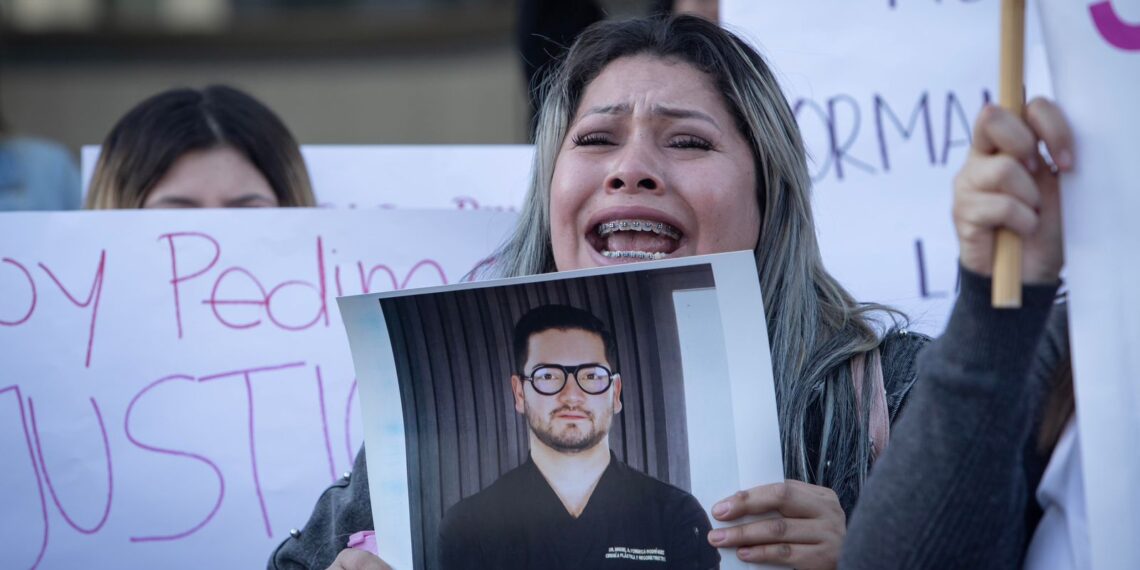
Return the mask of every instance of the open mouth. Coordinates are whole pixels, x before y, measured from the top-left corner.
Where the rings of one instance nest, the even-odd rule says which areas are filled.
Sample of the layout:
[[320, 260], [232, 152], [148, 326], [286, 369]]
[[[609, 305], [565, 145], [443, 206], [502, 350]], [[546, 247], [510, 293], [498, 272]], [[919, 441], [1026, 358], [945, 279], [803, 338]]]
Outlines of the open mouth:
[[664, 222], [644, 219], [628, 218], [600, 222], [589, 236], [590, 243], [604, 256], [634, 261], [662, 259], [672, 253], [678, 248], [682, 235], [681, 231], [675, 227]]

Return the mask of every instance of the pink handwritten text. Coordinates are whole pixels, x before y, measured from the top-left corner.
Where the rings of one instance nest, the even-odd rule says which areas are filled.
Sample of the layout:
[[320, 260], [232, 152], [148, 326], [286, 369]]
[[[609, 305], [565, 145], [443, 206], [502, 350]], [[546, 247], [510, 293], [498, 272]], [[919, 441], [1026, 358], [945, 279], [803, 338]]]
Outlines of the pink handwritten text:
[[1093, 23], [1099, 34], [1111, 45], [1119, 49], [1127, 51], [1140, 51], [1140, 24], [1136, 25], [1125, 23], [1115, 11], [1111, 1], [1107, 0], [1091, 5], [1089, 9]]

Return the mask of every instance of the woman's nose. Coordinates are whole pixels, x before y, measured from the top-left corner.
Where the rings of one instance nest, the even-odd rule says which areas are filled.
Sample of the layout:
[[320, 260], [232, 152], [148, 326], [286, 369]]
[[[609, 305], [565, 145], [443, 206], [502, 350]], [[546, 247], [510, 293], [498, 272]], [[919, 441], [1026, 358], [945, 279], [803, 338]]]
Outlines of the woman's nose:
[[632, 140], [622, 149], [612, 170], [605, 182], [605, 190], [610, 191], [641, 192], [639, 191], [657, 192], [662, 191], [664, 187], [659, 164], [660, 159], [655, 152], [650, 143], [636, 140]]

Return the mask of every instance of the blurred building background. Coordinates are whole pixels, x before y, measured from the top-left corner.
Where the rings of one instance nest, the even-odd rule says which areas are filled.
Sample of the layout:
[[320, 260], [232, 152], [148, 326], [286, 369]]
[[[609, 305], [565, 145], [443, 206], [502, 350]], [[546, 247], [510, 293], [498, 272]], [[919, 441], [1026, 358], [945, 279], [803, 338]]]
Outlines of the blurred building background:
[[[518, 0], [0, 0], [0, 112], [10, 132], [56, 139], [75, 151], [83, 144], [98, 144], [117, 119], [143, 98], [170, 87], [228, 83], [243, 89], [265, 102], [284, 119], [302, 144], [521, 143], [527, 140], [528, 109], [521, 64], [513, 38]], [[645, 1], [612, 0], [600, 3], [610, 14], [639, 14]]]

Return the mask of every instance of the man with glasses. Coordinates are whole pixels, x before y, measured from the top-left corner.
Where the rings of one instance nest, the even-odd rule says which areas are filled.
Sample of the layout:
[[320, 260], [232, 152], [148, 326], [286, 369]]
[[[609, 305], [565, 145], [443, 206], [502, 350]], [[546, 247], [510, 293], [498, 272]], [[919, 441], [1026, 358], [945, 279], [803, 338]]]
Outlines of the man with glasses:
[[612, 454], [608, 437], [614, 414], [621, 413], [622, 378], [615, 370], [615, 340], [600, 320], [587, 311], [563, 305], [545, 305], [529, 311], [516, 324], [513, 337], [516, 373], [510, 378], [516, 411], [527, 419], [530, 457], [524, 464], [504, 474], [490, 486], [450, 507], [440, 527], [441, 562], [445, 570], [489, 568], [716, 568], [719, 564], [719, 553], [704, 540], [710, 529], [709, 519], [694, 496], [631, 468]]

